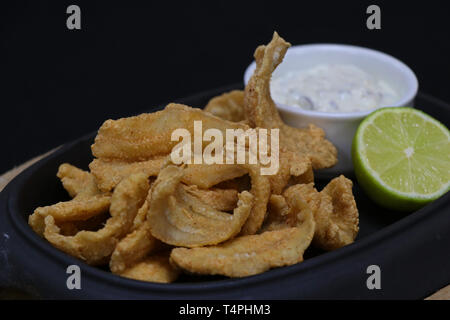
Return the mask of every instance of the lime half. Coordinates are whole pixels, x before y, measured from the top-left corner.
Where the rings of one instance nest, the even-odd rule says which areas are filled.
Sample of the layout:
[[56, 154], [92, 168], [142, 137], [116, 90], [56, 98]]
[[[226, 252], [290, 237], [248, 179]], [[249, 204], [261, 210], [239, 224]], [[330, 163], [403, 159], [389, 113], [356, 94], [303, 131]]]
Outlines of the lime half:
[[396, 107], [392, 108], [382, 108], [369, 115], [360, 125], [355, 135], [352, 147], [352, 155], [355, 171], [358, 181], [373, 200], [382, 206], [401, 211], [412, 211], [438, 198], [448, 191], [450, 187], [450, 134], [448, 129], [438, 121], [430, 116], [418, 110], [404, 107]]

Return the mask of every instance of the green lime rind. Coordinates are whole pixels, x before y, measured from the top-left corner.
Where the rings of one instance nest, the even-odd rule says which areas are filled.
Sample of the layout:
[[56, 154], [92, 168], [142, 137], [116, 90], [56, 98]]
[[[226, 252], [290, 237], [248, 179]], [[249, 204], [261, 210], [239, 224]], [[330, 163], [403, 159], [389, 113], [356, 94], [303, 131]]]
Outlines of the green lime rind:
[[421, 116], [425, 120], [435, 125], [450, 137], [450, 133], [444, 125], [435, 119], [419, 110], [406, 107], [379, 108], [363, 120], [357, 130], [352, 143], [352, 158], [356, 177], [359, 183], [371, 199], [378, 204], [383, 207], [399, 211], [414, 211], [435, 200], [450, 190], [450, 181], [445, 182], [440, 189], [431, 194], [419, 194], [415, 192], [409, 193], [397, 190], [388, 185], [382, 181], [376, 171], [372, 169], [369, 163], [361, 151], [364, 148], [363, 143], [363, 131], [377, 118], [385, 112], [393, 113], [414, 113]]

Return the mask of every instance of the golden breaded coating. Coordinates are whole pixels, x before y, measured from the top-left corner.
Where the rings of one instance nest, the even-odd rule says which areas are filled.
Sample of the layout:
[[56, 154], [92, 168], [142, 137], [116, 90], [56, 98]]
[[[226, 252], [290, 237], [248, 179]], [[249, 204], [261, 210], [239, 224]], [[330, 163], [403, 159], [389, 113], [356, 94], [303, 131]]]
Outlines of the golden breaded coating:
[[44, 217], [50, 215], [57, 221], [65, 222], [70, 221], [75, 221], [86, 220], [94, 216], [98, 215], [107, 211], [110, 205], [111, 199], [110, 195], [100, 194], [102, 195], [95, 195], [91, 197], [76, 197], [70, 201], [62, 202], [49, 206], [37, 208], [34, 213]]
[[294, 226], [292, 222], [292, 211], [289, 207], [285, 198], [281, 195], [272, 194], [269, 201], [268, 209], [268, 213], [260, 232], [263, 232], [277, 230]]
[[232, 214], [216, 210], [210, 206], [204, 203], [196, 197], [186, 192], [180, 182], [183, 175], [183, 169], [173, 165], [169, 165], [160, 171], [160, 173], [152, 188], [151, 197], [147, 219], [150, 226], [152, 235], [163, 242], [171, 245], [192, 247], [215, 244], [222, 242], [233, 237], [238, 233], [249, 216], [253, 205], [253, 197], [249, 192], [245, 191], [238, 195], [239, 199], [237, 205]]
[[[303, 261], [303, 253], [311, 242], [314, 234], [315, 224], [310, 210], [303, 210], [303, 215], [299, 217], [298, 227], [286, 228], [273, 231], [269, 231], [256, 235], [241, 236], [216, 246], [195, 248], [177, 248], [173, 249], [170, 257], [171, 262], [178, 267], [189, 272], [200, 274], [224, 275], [230, 277], [241, 277], [253, 275], [264, 272], [272, 268], [295, 264]], [[294, 210], [300, 211], [296, 204]]]
[[173, 267], [169, 262], [169, 253], [162, 253], [160, 254], [152, 255], [146, 258], [142, 261], [130, 267], [120, 274], [122, 277], [149, 282], [170, 283], [176, 280], [180, 272], [177, 268]]
[[190, 164], [186, 166], [185, 172], [182, 179], [182, 182], [188, 185], [195, 185], [202, 189], [208, 189], [222, 182], [243, 176], [243, 175], [247, 174], [247, 170], [241, 166], [237, 166], [233, 164], [212, 165], [204, 164]]
[[269, 176], [272, 192], [274, 194], [281, 194], [290, 181], [295, 181], [293, 182], [301, 181], [305, 181], [312, 182], [314, 178], [312, 169], [312, 165], [309, 157], [301, 156], [297, 154], [287, 150], [280, 150], [279, 160], [279, 168], [278, 172], [274, 175]]
[[[105, 223], [110, 216], [108, 211], [95, 216], [86, 220], [76, 221], [64, 222], [56, 223], [60, 229], [60, 233], [63, 235], [67, 235], [69, 236], [74, 235], [80, 231], [96, 231], [104, 227]], [[43, 218], [42, 236], [45, 229], [45, 222]]]
[[316, 232], [314, 238], [313, 244], [325, 250], [334, 250], [354, 242], [359, 230], [359, 216], [358, 212], [352, 191], [352, 182], [348, 179], [341, 175], [341, 176], [332, 180], [319, 194], [312, 184], [306, 185], [296, 185], [289, 188], [283, 193], [287, 199], [299, 197], [306, 201], [314, 212], [314, 216], [316, 223]]
[[318, 225], [327, 226], [318, 229], [317, 238], [321, 238], [320, 243], [325, 244], [324, 249], [329, 250], [333, 250], [354, 242], [359, 230], [359, 215], [352, 191], [352, 181], [342, 175], [329, 182], [325, 188], [321, 192], [322, 198], [319, 208], [315, 217]]
[[50, 215], [45, 218], [45, 226], [44, 237], [55, 247], [92, 265], [104, 264], [109, 258], [119, 240], [127, 234], [132, 227], [134, 219], [139, 209], [144, 202], [149, 190], [149, 186], [148, 177], [143, 174], [134, 174], [120, 182], [116, 188], [112, 196], [110, 210], [111, 218], [108, 219], [105, 226], [99, 230], [94, 232], [90, 231], [81, 231], [73, 236], [64, 236], [60, 234], [60, 229], [55, 223], [55, 219]]
[[146, 221], [137, 228], [137, 229], [127, 235], [118, 242], [113, 252], [109, 263], [110, 269], [113, 273], [123, 273], [127, 268], [131, 267], [143, 259], [147, 256], [163, 247], [163, 244], [157, 239], [152, 236], [149, 223]]
[[[139, 228], [142, 224], [146, 222], [147, 215], [149, 206], [149, 202], [148, 197], [143, 204], [139, 209], [133, 222], [133, 225], [131, 230], [133, 231]], [[149, 190], [149, 196], [150, 194], [151, 190], [150, 192]]]
[[90, 163], [89, 167], [93, 176], [94, 176], [99, 189], [105, 192], [111, 191], [123, 179], [132, 174], [139, 173], [143, 173], [150, 177], [156, 177], [166, 160], [165, 156], [161, 157], [157, 157], [145, 161], [135, 162], [130, 162], [119, 160], [109, 160], [95, 159]]
[[195, 185], [188, 186], [183, 186], [187, 192], [197, 198], [202, 202], [212, 207], [213, 209], [221, 211], [232, 211], [236, 207], [238, 200], [238, 191], [234, 189], [221, 189], [217, 188], [205, 189], [200, 189]]
[[45, 227], [44, 218], [49, 215], [53, 216], [57, 224], [61, 224], [69, 222], [82, 221], [87, 220], [98, 215], [106, 213], [109, 208], [111, 200], [111, 196], [102, 192], [98, 189], [94, 178], [90, 173], [77, 168], [68, 164], [62, 164], [59, 168], [57, 175], [61, 180], [64, 187], [68, 192], [70, 196], [75, 197], [71, 200], [57, 203], [50, 206], [40, 207], [36, 208], [33, 214], [28, 217], [28, 222], [35, 232], [41, 236], [43, 235]]
[[305, 129], [300, 129], [291, 127], [285, 124], [282, 120], [271, 97], [270, 90], [270, 82], [271, 76], [276, 67], [281, 63], [290, 44], [285, 41], [275, 31], [272, 41], [266, 46], [259, 46], [256, 50], [254, 55], [256, 63], [256, 69], [249, 81], [245, 89], [245, 97], [244, 101], [246, 118], [252, 127], [269, 128], [280, 128], [280, 146], [300, 155], [310, 157], [314, 169], [327, 168], [333, 166], [337, 161], [337, 150], [329, 141], [325, 139], [325, 134], [323, 130], [313, 125]]
[[244, 90], [234, 90], [229, 92], [221, 94], [221, 95], [213, 98], [209, 101], [204, 110], [222, 119], [234, 122], [245, 121], [244, 95]]
[[[157, 157], [159, 158], [136, 162], [130, 162], [118, 160], [106, 160], [94, 159], [89, 166], [92, 174], [95, 178], [99, 188], [104, 191], [110, 191], [124, 178], [134, 173], [142, 172], [150, 176], [157, 176], [161, 168], [167, 160], [167, 157]], [[203, 189], [208, 189], [221, 182], [245, 175], [247, 172], [244, 168], [232, 165], [221, 165], [221, 166], [202, 164], [188, 164], [183, 177], [183, 182], [190, 185], [196, 185]]]
[[99, 190], [91, 173], [87, 172], [67, 163], [62, 163], [59, 167], [57, 174], [57, 176], [61, 181], [65, 189], [69, 194], [73, 198], [79, 195], [95, 195], [100, 193]]
[[251, 187], [250, 191], [254, 198], [254, 203], [251, 212], [240, 233], [242, 235], [249, 235], [257, 233], [261, 227], [263, 223], [266, 216], [267, 211], [267, 207], [270, 196], [270, 191], [271, 187], [269, 178], [260, 174], [260, 167], [257, 165], [251, 165], [243, 164], [242, 166], [247, 170], [250, 177], [251, 183]]
[[310, 206], [306, 201], [299, 197], [292, 197], [286, 198], [282, 195], [274, 195], [274, 193], [271, 197], [269, 202], [268, 215], [265, 221], [261, 232], [277, 230], [285, 228], [294, 227], [298, 225], [301, 220], [301, 216], [308, 215], [310, 214], [304, 212], [309, 212], [313, 217], [313, 212]]
[[[174, 147], [180, 142], [171, 140], [172, 133], [175, 129], [182, 128], [188, 130], [194, 137], [194, 121], [202, 121], [203, 130], [210, 128], [219, 129], [225, 137], [225, 129], [241, 129], [245, 130], [249, 127], [243, 124], [224, 120], [202, 110], [179, 104], [172, 103], [166, 106], [164, 110], [158, 112], [147, 114], [116, 120], [106, 120], [99, 130], [92, 148], [92, 152], [95, 157], [103, 160], [110, 159], [122, 160], [130, 162], [139, 161], [144, 161], [159, 156], [169, 155]], [[204, 146], [210, 143], [204, 142]]]

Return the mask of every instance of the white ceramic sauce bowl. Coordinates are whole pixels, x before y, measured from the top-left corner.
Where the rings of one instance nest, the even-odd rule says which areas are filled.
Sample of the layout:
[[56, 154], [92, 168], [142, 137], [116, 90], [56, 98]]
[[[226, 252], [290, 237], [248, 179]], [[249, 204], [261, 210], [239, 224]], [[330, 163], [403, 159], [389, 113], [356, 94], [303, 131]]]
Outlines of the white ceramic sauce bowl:
[[[350, 64], [360, 68], [374, 77], [387, 83], [397, 93], [398, 99], [393, 105], [379, 107], [390, 107], [413, 106], [418, 89], [418, 81], [413, 71], [401, 61], [387, 54], [374, 50], [357, 46], [334, 44], [311, 44], [307, 45], [300, 45], [289, 48], [283, 62], [278, 66], [273, 75], [275, 77], [292, 70], [306, 70], [321, 64]], [[374, 110], [356, 112], [336, 113], [305, 110], [295, 106], [284, 105], [275, 101], [282, 118], [286, 123], [294, 127], [302, 128], [312, 123], [324, 129], [326, 136], [336, 147], [338, 151], [338, 163], [332, 168], [317, 171], [319, 177], [331, 177], [341, 174], [349, 174], [353, 169], [351, 154], [351, 146], [354, 135], [358, 126], [363, 119]], [[255, 61], [247, 67], [244, 76], [244, 83], [247, 84], [256, 67]]]

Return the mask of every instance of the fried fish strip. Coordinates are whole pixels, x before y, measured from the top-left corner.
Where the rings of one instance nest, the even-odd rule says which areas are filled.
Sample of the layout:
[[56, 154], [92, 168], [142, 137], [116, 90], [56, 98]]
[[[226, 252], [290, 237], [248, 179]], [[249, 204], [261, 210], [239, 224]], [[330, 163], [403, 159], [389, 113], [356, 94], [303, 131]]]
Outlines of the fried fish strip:
[[[142, 172], [150, 176], [157, 176], [162, 166], [166, 161], [168, 157], [159, 157], [159, 158], [136, 162], [130, 162], [119, 160], [108, 160], [94, 159], [89, 166], [92, 173], [95, 177], [99, 187], [103, 191], [110, 191], [124, 178], [134, 173]], [[224, 165], [218, 166], [203, 164], [189, 164], [185, 170], [183, 182], [190, 185], [196, 185], [203, 189], [208, 189], [222, 181], [229, 180], [245, 175], [247, 171], [241, 167], [230, 165]]]
[[160, 173], [152, 188], [151, 197], [147, 219], [150, 225], [152, 235], [163, 242], [171, 245], [192, 247], [215, 244], [222, 242], [235, 236], [241, 229], [248, 217], [252, 209], [253, 201], [253, 197], [251, 193], [244, 191], [238, 195], [239, 199], [237, 205], [232, 214], [216, 210], [185, 191], [180, 182], [183, 175], [183, 169], [173, 165], [169, 165], [160, 171]]
[[169, 253], [162, 253], [147, 257], [142, 261], [128, 268], [123, 272], [120, 275], [127, 278], [149, 282], [170, 283], [176, 280], [180, 274], [180, 270], [172, 266], [169, 261]]
[[291, 180], [297, 183], [303, 182], [304, 184], [307, 180], [308, 183], [313, 181], [314, 177], [312, 169], [312, 165], [309, 157], [301, 156], [297, 154], [287, 150], [280, 150], [280, 154], [279, 159], [280, 159], [278, 172], [274, 175], [269, 176], [270, 181], [271, 185], [271, 189], [273, 194], [281, 194], [285, 188]]
[[118, 241], [127, 234], [133, 225], [133, 221], [139, 209], [144, 202], [149, 190], [149, 186], [148, 177], [141, 173], [132, 175], [119, 183], [112, 196], [110, 210], [111, 218], [108, 219], [104, 227], [96, 232], [88, 231], [80, 231], [74, 236], [64, 236], [60, 234], [60, 229], [55, 223], [55, 219], [50, 215], [45, 218], [45, 227], [44, 236], [55, 247], [75, 257], [79, 258], [92, 265], [97, 265], [105, 263], [113, 251]]
[[110, 269], [113, 273], [122, 273], [126, 269], [131, 267], [145, 258], [145, 257], [163, 247], [163, 244], [157, 239], [152, 236], [149, 223], [145, 222], [140, 225], [137, 229], [127, 235], [118, 242], [111, 256], [111, 259], [109, 263]]
[[65, 189], [69, 194], [73, 198], [80, 195], [87, 195], [87, 196], [99, 194], [100, 193], [95, 181], [94, 177], [88, 172], [80, 169], [74, 166], [67, 163], [62, 163], [59, 167], [57, 174], [57, 176], [61, 181]]
[[50, 206], [40, 207], [36, 208], [32, 215], [29, 216], [28, 223], [37, 234], [42, 236], [45, 228], [44, 218], [49, 215], [54, 217], [56, 223], [60, 224], [70, 222], [87, 220], [98, 215], [100, 215], [108, 211], [110, 205], [111, 195], [103, 193], [98, 189], [93, 176], [89, 173], [73, 166], [69, 164], [62, 164], [59, 168], [57, 175], [61, 180], [64, 187], [73, 198], [72, 200], [57, 203]]
[[136, 162], [131, 162], [119, 160], [112, 160], [94, 159], [89, 165], [90, 170], [96, 181], [99, 189], [105, 192], [110, 191], [123, 179], [132, 174], [141, 172], [150, 177], [157, 176], [162, 166], [166, 160], [166, 156], [161, 156], [149, 160]]
[[145, 161], [156, 156], [162, 156], [170, 154], [174, 146], [178, 144], [178, 141], [172, 141], [171, 137], [172, 133], [175, 129], [182, 128], [188, 130], [193, 137], [194, 133], [194, 121], [198, 120], [202, 122], [203, 131], [209, 128], [219, 129], [225, 137], [225, 129], [241, 129], [245, 130], [249, 127], [243, 124], [224, 120], [202, 110], [179, 104], [172, 103], [166, 106], [164, 110], [153, 113], [115, 120], [108, 120], [104, 122], [99, 131], [91, 148], [94, 156], [102, 160], [109, 159], [124, 160], [129, 162], [140, 161]]
[[303, 261], [303, 256], [304, 252], [309, 245], [314, 235], [315, 223], [310, 210], [302, 210], [298, 201], [294, 201], [294, 211], [301, 213], [297, 227], [285, 228], [278, 230], [265, 232], [261, 234], [255, 235], [240, 236], [217, 246], [194, 248], [189, 249], [185, 248], [173, 248], [170, 258], [173, 264], [182, 269], [192, 273], [218, 275], [224, 275], [230, 277], [241, 277], [253, 275], [264, 272], [272, 268], [295, 264]]
[[245, 120], [244, 95], [244, 91], [240, 90], [233, 90], [211, 99], [206, 106], [204, 110], [211, 113], [216, 116], [222, 119], [234, 122], [237, 122]]
[[98, 215], [107, 211], [110, 205], [111, 197], [110, 195], [99, 194], [101, 195], [95, 195], [91, 197], [76, 197], [70, 201], [62, 202], [49, 206], [37, 208], [34, 213], [44, 217], [50, 215], [57, 221], [64, 222], [86, 220], [94, 216]]
[[295, 185], [287, 189], [284, 194], [287, 199], [291, 199], [300, 197], [306, 201], [314, 212], [314, 216], [316, 223], [316, 231], [313, 242], [314, 245], [325, 250], [333, 250], [344, 246], [354, 242], [359, 230], [359, 216], [355, 201], [352, 192], [352, 182], [342, 175], [332, 180], [319, 194], [312, 184], [304, 185]]
[[325, 134], [323, 130], [313, 125], [309, 125], [308, 129], [301, 129], [290, 127], [283, 122], [270, 95], [270, 82], [271, 76], [276, 67], [280, 64], [290, 44], [285, 41], [275, 31], [272, 41], [266, 46], [259, 46], [256, 50], [254, 55], [256, 63], [256, 68], [245, 89], [245, 97], [244, 101], [246, 118], [252, 127], [269, 128], [280, 128], [280, 146], [300, 155], [310, 157], [314, 169], [327, 168], [333, 166], [337, 161], [337, 150], [329, 141], [325, 139]]

